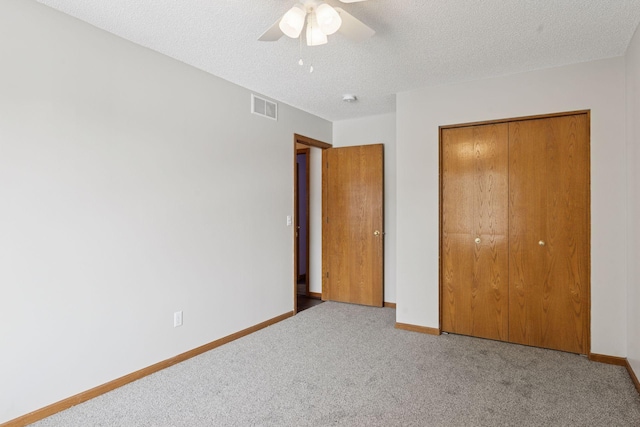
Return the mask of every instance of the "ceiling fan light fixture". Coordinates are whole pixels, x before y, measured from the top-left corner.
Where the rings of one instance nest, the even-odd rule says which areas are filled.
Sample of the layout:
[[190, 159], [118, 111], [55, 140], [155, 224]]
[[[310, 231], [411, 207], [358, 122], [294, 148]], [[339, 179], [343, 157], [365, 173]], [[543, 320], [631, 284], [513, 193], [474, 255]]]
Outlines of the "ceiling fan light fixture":
[[295, 38], [299, 37], [302, 31], [305, 22], [306, 12], [301, 5], [297, 4], [285, 13], [279, 24], [280, 30], [286, 35], [291, 38]]
[[326, 34], [320, 29], [315, 12], [311, 12], [308, 16], [307, 26], [306, 31], [306, 41], [308, 46], [317, 46], [321, 45], [326, 44], [328, 40]]
[[335, 33], [339, 29], [342, 24], [342, 20], [340, 16], [336, 10], [331, 6], [325, 3], [323, 3], [316, 7], [315, 13], [317, 21], [320, 28], [322, 32], [326, 35], [330, 35]]

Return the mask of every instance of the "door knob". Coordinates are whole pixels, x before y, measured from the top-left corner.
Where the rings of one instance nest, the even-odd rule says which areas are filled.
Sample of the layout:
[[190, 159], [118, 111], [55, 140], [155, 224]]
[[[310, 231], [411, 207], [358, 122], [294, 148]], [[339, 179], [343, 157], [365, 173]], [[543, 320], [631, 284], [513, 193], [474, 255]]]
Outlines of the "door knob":
[[475, 238], [475, 243], [478, 244], [482, 241], [481, 240], [478, 236], [478, 238]]
[[374, 234], [375, 236], [379, 236], [380, 235], [380, 231], [376, 230], [375, 229]]
[[540, 246], [545, 246], [545, 242], [542, 240], [541, 240], [538, 242]]

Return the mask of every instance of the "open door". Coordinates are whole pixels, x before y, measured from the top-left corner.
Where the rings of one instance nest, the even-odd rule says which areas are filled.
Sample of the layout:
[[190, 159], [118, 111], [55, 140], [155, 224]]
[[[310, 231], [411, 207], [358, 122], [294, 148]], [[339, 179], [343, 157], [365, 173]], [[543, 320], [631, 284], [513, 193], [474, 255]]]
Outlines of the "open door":
[[323, 239], [323, 300], [327, 300], [383, 307], [383, 207], [383, 144], [371, 145], [336, 148], [330, 148], [323, 151], [323, 225], [322, 229]]

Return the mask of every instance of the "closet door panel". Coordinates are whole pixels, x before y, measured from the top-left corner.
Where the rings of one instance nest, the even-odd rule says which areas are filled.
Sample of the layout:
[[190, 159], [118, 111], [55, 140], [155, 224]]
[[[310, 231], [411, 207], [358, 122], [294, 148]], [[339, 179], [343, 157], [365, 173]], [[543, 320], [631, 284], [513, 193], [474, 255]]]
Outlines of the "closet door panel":
[[510, 305], [509, 337], [512, 342], [578, 353], [586, 353], [588, 349], [588, 258], [589, 152], [588, 115], [580, 115], [514, 122], [509, 124], [509, 206], [509, 241]]
[[508, 336], [508, 306], [507, 205], [508, 127], [504, 124], [449, 129], [443, 130], [441, 151], [442, 155], [442, 223], [441, 279], [442, 283], [442, 329], [449, 332], [495, 339], [506, 340]]
[[483, 294], [477, 299], [484, 307], [475, 310], [478, 314], [475, 335], [483, 337], [504, 340], [508, 340], [508, 294], [509, 290], [508, 275], [508, 124], [474, 126], [475, 195], [474, 200], [474, 234], [480, 242], [475, 244], [474, 283], [474, 291]]
[[540, 237], [546, 233], [543, 215], [547, 204], [545, 188], [548, 188], [545, 150], [539, 132], [538, 120], [510, 123], [509, 150], [509, 195], [510, 214], [509, 221], [510, 232], [509, 239], [510, 308], [509, 337], [511, 342], [523, 344], [536, 345], [542, 332], [539, 326], [543, 323], [541, 302], [548, 304], [548, 300], [540, 299], [536, 295], [549, 296], [549, 289], [544, 287], [545, 265], [545, 253], [538, 243]]
[[442, 188], [441, 215], [442, 239], [441, 243], [442, 317], [442, 327], [445, 331], [470, 335], [473, 314], [467, 307], [471, 297], [471, 283], [473, 275], [473, 256], [474, 246], [469, 243], [473, 238], [474, 163], [470, 160], [473, 152], [472, 130], [468, 128], [450, 129], [443, 131], [441, 151], [442, 158], [441, 171]]

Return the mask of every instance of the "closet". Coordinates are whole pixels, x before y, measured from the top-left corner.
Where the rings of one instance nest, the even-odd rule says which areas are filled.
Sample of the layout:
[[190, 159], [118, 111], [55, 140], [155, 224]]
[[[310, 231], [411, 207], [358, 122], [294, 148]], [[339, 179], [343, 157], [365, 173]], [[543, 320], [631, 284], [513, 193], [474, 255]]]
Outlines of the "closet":
[[441, 330], [448, 332], [584, 354], [589, 352], [589, 303], [590, 299], [589, 216], [589, 154], [590, 150], [589, 111], [477, 124], [440, 127], [440, 296]]

